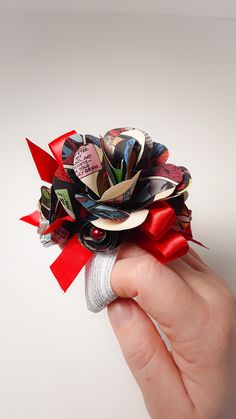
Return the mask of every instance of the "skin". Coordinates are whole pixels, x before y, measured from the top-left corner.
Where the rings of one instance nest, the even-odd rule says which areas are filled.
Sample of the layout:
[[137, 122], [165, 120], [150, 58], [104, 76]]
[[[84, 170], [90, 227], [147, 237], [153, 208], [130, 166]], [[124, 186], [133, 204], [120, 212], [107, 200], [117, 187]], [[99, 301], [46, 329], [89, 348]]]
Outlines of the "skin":
[[[111, 286], [119, 298], [108, 306], [108, 315], [126, 361], [141, 390], [149, 415], [153, 419], [235, 419], [236, 415], [236, 300], [227, 285], [199, 256], [194, 250], [190, 249], [188, 254], [166, 265], [161, 264], [151, 255], [132, 243], [126, 243], [121, 248], [111, 274]], [[154, 324], [153, 320], [157, 322], [171, 344], [171, 350], [169, 350]]]

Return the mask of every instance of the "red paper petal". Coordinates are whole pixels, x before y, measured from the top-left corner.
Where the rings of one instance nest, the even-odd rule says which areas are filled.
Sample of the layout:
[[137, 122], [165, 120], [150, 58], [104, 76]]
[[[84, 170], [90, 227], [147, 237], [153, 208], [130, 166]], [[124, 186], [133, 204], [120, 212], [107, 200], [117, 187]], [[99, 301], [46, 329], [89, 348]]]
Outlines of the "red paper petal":
[[77, 133], [75, 130], [71, 130], [73, 131], [68, 132], [57, 138], [49, 143], [49, 147], [55, 158], [59, 164], [59, 165], [63, 164], [62, 157], [62, 148], [66, 139], [70, 136]]
[[56, 278], [61, 288], [66, 291], [81, 270], [92, 255], [93, 253], [89, 250], [82, 246], [82, 245], [79, 241], [77, 234], [74, 234], [70, 240], [66, 244], [64, 248], [59, 256], [53, 263], [50, 267], [52, 272]]
[[40, 212], [37, 210], [32, 213], [28, 215], [22, 217], [19, 219], [25, 222], [35, 226], [38, 227], [40, 222]]
[[26, 138], [28, 145], [36, 166], [40, 176], [42, 180], [48, 182], [48, 183], [52, 183], [54, 174], [58, 166], [58, 164], [54, 158], [45, 151], [35, 144], [28, 139]]

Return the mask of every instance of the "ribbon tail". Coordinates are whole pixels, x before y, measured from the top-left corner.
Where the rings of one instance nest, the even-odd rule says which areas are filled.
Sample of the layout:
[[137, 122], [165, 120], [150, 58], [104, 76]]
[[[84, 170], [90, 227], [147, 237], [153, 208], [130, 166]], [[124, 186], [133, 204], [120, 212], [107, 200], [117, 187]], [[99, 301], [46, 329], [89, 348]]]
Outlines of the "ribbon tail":
[[209, 250], [209, 247], [206, 246], [202, 243], [192, 238], [187, 239], [189, 240], [196, 244], [202, 246], [200, 247], [204, 247], [204, 248]]
[[29, 148], [35, 164], [41, 179], [49, 183], [52, 183], [53, 181], [54, 174], [58, 166], [58, 164], [56, 160], [49, 154], [41, 148], [26, 138], [27, 143]]
[[70, 240], [66, 244], [60, 255], [58, 257], [53, 263], [50, 267], [53, 274], [56, 278], [60, 286], [64, 292], [68, 289], [78, 274], [87, 262], [93, 253], [82, 245], [79, 241], [77, 234], [74, 234]]
[[27, 215], [20, 218], [20, 220], [32, 225], [38, 227], [40, 223], [40, 212], [37, 210], [32, 213]]

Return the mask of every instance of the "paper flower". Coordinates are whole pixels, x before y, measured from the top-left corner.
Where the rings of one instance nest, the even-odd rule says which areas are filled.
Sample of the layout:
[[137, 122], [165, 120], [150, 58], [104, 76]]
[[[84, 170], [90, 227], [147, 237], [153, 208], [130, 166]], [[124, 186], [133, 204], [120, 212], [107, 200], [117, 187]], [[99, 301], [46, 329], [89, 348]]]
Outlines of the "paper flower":
[[129, 127], [112, 129], [103, 136], [97, 137], [89, 134], [83, 135], [73, 131], [67, 133], [48, 144], [55, 158], [28, 140], [28, 144], [42, 180], [52, 184], [49, 186], [42, 186], [38, 210], [22, 219], [27, 222], [36, 225], [43, 245], [64, 244], [64, 249], [51, 268], [63, 289], [67, 289], [74, 278], [93, 252], [106, 252], [118, 246], [129, 235], [140, 245], [165, 262], [186, 253], [188, 249], [187, 240], [193, 240], [190, 226], [191, 214], [185, 204], [187, 196], [186, 190], [192, 180], [187, 168], [167, 163], [168, 151], [164, 145], [153, 141], [145, 131]]

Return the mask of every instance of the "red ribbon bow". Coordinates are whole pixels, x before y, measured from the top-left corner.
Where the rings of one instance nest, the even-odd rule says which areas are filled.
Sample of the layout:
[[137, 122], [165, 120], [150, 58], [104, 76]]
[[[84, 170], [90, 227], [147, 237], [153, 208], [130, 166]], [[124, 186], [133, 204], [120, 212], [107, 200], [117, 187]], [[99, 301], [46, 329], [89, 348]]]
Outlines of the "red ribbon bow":
[[[160, 201], [150, 206], [148, 216], [142, 225], [134, 229], [131, 233], [132, 240], [163, 263], [166, 263], [187, 253], [189, 248], [187, 240], [191, 240], [201, 245], [202, 244], [193, 240], [190, 227], [186, 230], [179, 232], [175, 230], [176, 215], [174, 209], [166, 201]], [[61, 253], [53, 263], [50, 268], [62, 289], [66, 291], [81, 270], [85, 265], [93, 253], [82, 245], [79, 240], [78, 235], [74, 234], [66, 243]], [[62, 163], [61, 153], [64, 142], [69, 136], [75, 134], [77, 131], [71, 131], [51, 142], [49, 146], [55, 158], [50, 155], [32, 142], [27, 140], [33, 159], [40, 175], [41, 179], [52, 184], [54, 174], [57, 169]], [[35, 226], [39, 226], [40, 216], [39, 210], [32, 213], [20, 219]], [[47, 232], [53, 231], [61, 225], [65, 220], [74, 221], [70, 216], [57, 220], [48, 228]]]
[[183, 255], [188, 252], [189, 247], [186, 238], [180, 233], [175, 230], [174, 227], [176, 220], [176, 215], [174, 210], [167, 202], [161, 201], [153, 207], [149, 209], [149, 213], [143, 224], [134, 230], [132, 237], [137, 244], [148, 252], [155, 256], [161, 263], [166, 263]]

